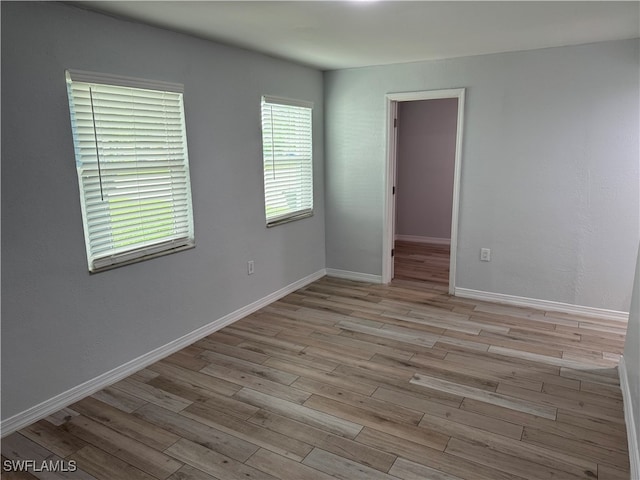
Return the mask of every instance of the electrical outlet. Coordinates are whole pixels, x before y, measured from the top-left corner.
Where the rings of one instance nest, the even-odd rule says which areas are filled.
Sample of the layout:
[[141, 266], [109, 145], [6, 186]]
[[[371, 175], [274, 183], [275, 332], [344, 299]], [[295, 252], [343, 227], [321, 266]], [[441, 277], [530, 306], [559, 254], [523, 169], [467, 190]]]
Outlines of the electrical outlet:
[[250, 275], [254, 274], [255, 270], [254, 260], [251, 260], [247, 262], [247, 274]]
[[481, 248], [480, 255], [480, 260], [483, 261], [487, 262], [491, 261], [491, 250], [488, 248]]

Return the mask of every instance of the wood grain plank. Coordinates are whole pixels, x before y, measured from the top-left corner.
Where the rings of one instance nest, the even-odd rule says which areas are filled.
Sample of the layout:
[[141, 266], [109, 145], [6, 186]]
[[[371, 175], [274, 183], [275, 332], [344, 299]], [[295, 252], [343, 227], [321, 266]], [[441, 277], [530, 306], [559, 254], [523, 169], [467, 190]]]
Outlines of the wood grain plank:
[[460, 477], [439, 471], [433, 468], [401, 458], [398, 459], [388, 473], [394, 476], [406, 480], [422, 480], [426, 479], [435, 480], [461, 480]]
[[396, 403], [407, 405], [411, 405], [432, 416], [436, 416], [464, 425], [476, 428], [508, 437], [518, 440], [521, 438], [523, 427], [515, 423], [495, 418], [439, 403], [422, 399], [383, 388], [378, 388], [372, 397], [387, 400], [392, 403]]
[[334, 326], [335, 320], [332, 322], [309, 322], [305, 320], [309, 317], [304, 313], [303, 309], [294, 312], [260, 313], [255, 316], [262, 321], [280, 327], [281, 331], [285, 330], [289, 333], [301, 336], [306, 336], [316, 331], [331, 334], [340, 334], [340, 329]]
[[242, 338], [231, 334], [226, 328], [224, 331], [219, 330], [210, 335], [203, 337], [219, 343], [223, 343], [229, 345], [236, 345], [242, 342]]
[[223, 455], [198, 444], [185, 439], [181, 439], [168, 448], [165, 452], [182, 462], [186, 463], [215, 477], [226, 480], [276, 480], [276, 478], [268, 474]]
[[365, 326], [355, 322], [342, 321], [337, 324], [341, 329], [368, 334], [374, 336], [386, 338], [404, 343], [414, 344], [431, 348], [439, 340], [440, 336], [429, 334], [416, 330], [405, 328], [386, 325], [381, 328], [374, 328]]
[[480, 335], [475, 336], [455, 331], [448, 331], [445, 338], [449, 337], [484, 344], [492, 348], [504, 348], [510, 350], [555, 358], [561, 358], [563, 353], [563, 348], [555, 344], [551, 345], [516, 339], [507, 334], [500, 334], [492, 332], [488, 332], [482, 331]]
[[242, 338], [244, 340], [251, 340], [261, 342], [275, 347], [294, 352], [302, 351], [305, 347], [305, 345], [300, 345], [282, 338], [267, 337], [246, 331], [234, 329], [228, 326], [225, 330], [230, 332]]
[[157, 478], [166, 478], [181, 467], [182, 463], [176, 461], [159, 451], [119, 433], [101, 424], [83, 416], [76, 416], [64, 425], [65, 430], [87, 443]]
[[620, 450], [626, 450], [626, 438], [624, 429], [618, 424], [613, 428], [606, 429], [606, 433], [563, 421], [563, 411], [559, 409], [556, 421], [552, 421], [541, 417], [511, 410], [471, 399], [465, 399], [460, 408], [466, 411], [475, 412], [490, 417], [495, 421], [503, 420], [516, 425], [521, 429], [528, 427], [541, 430], [570, 439], [583, 440], [601, 446], [606, 446]]
[[500, 393], [496, 393], [456, 384], [435, 378], [419, 374], [415, 374], [411, 383], [457, 395], [482, 401], [505, 407], [514, 410], [532, 414], [553, 420], [556, 418], [556, 408], [535, 403], [527, 400]]
[[289, 478], [300, 480], [331, 480], [333, 477], [316, 469], [291, 460], [264, 449], [260, 449], [245, 463], [256, 469], [272, 475], [276, 478], [281, 478], [282, 472], [287, 472]]
[[194, 372], [187, 369], [159, 361], [148, 368], [169, 379], [180, 382], [184, 382], [224, 395], [231, 396], [242, 387], [238, 385], [215, 377], [198, 372]]
[[630, 480], [630, 474], [628, 470], [624, 470], [617, 468], [612, 467], [608, 465], [598, 465], [598, 480]]
[[554, 448], [573, 456], [578, 456], [590, 459], [600, 464], [606, 464], [612, 466], [626, 466], [629, 457], [626, 451], [622, 452], [616, 449], [597, 446], [591, 442], [584, 440], [569, 439], [569, 438], [529, 427], [525, 427], [523, 434], [522, 441], [528, 443], [534, 444], [550, 448]]
[[607, 419], [592, 417], [587, 414], [561, 409], [558, 410], [557, 421], [560, 423], [565, 423], [571, 425], [575, 425], [586, 429], [603, 433], [610, 436], [616, 436], [626, 438], [626, 430], [623, 424], [616, 420], [614, 421]]
[[416, 392], [404, 391], [386, 386], [379, 386], [372, 395], [373, 398], [378, 398], [394, 404], [425, 413], [436, 410], [437, 411], [443, 407], [450, 407], [454, 409], [458, 408], [462, 402], [463, 398], [456, 396], [449, 396], [443, 399], [436, 397], [435, 398], [428, 395], [422, 395]]
[[615, 368], [618, 364], [620, 360], [619, 356], [615, 356], [609, 352], [596, 351], [592, 350], [582, 350], [565, 348], [562, 355], [562, 358], [568, 361], [572, 361], [580, 363], [583, 365], [590, 365], [594, 367], [611, 368]]
[[281, 434], [248, 422], [242, 421], [215, 410], [204, 407], [199, 404], [193, 404], [180, 414], [194, 420], [222, 431], [256, 445], [296, 461], [300, 461], [312, 450], [311, 446], [292, 437]]
[[427, 387], [412, 384], [407, 378], [389, 375], [385, 373], [380, 373], [378, 368], [372, 367], [366, 368], [360, 367], [340, 366], [335, 371], [349, 375], [356, 381], [366, 382], [376, 387], [383, 385], [383, 387], [409, 394], [419, 395], [442, 403], [453, 405], [459, 405], [463, 399], [460, 396], [439, 390], [426, 388]]
[[[275, 360], [271, 363], [287, 371], [296, 373], [300, 376], [304, 375], [306, 382], [311, 380], [338, 388], [343, 388], [352, 392], [364, 395], [370, 395], [377, 388], [373, 385], [356, 381], [347, 375], [334, 372], [317, 371], [311, 368], [294, 364], [289, 364], [279, 360]], [[301, 382], [296, 381], [291, 386], [297, 389]], [[299, 389], [305, 391], [305, 389]]]
[[310, 396], [306, 393], [267, 379], [261, 376], [251, 374], [231, 368], [225, 367], [218, 365], [209, 365], [201, 370], [201, 373], [217, 378], [226, 382], [235, 383], [241, 388], [245, 387], [292, 402], [301, 404]]
[[204, 351], [200, 356], [200, 358], [206, 359], [208, 363], [208, 368], [201, 369], [205, 373], [220, 366], [231, 368], [235, 370], [248, 373], [271, 381], [285, 385], [289, 385], [295, 381], [299, 376], [292, 374], [267, 366], [219, 353], [208, 351]]
[[56, 427], [45, 421], [41, 420], [21, 430], [23, 435], [57, 455], [64, 458], [74, 453], [85, 446], [86, 443], [67, 433], [62, 428]]
[[[138, 381], [144, 383], [146, 383], [159, 375], [159, 374], [150, 370], [145, 368], [138, 371], [128, 377], [130, 379]], [[188, 348], [190, 347], [185, 347]]]
[[624, 413], [615, 406], [610, 407], [604, 406], [599, 403], [590, 402], [589, 399], [581, 400], [553, 395], [542, 392], [535, 392], [508, 385], [498, 385], [497, 393], [518, 399], [546, 406], [556, 410], [560, 408], [567, 409], [579, 412], [584, 412], [594, 417], [609, 419], [623, 423], [624, 421]]
[[306, 367], [310, 369], [319, 370], [326, 372], [331, 372], [340, 364], [333, 361], [311, 355], [305, 350], [295, 355], [288, 355], [277, 352], [272, 352], [268, 360], [264, 362], [265, 365], [283, 370], [283, 365], [298, 365]]
[[[488, 447], [480, 442], [474, 442], [461, 440], [456, 438], [452, 438], [447, 447], [446, 452], [491, 467], [532, 480], [548, 480], [561, 478], [565, 480], [574, 480], [587, 478], [584, 472], [571, 473], [553, 468], [543, 463], [536, 463], [529, 460], [510, 455]], [[598, 471], [590, 473], [595, 477]]]
[[[13, 433], [2, 439], [2, 458], [14, 463], [16, 470], [22, 470], [21, 472], [12, 472], [10, 476], [17, 478], [50, 478], [70, 479], [95, 480], [95, 477], [91, 475], [86, 471], [79, 467], [74, 471], [52, 473], [50, 472], [33, 472], [38, 476], [35, 477], [24, 470], [34, 470], [23, 465], [19, 466], [19, 461], [35, 461], [38, 466], [42, 466], [42, 462], [53, 462], [58, 464], [62, 464], [69, 470], [71, 469], [69, 463], [38, 444], [18, 433]], [[1, 469], [3, 479], [8, 472], [3, 468]]]
[[382, 471], [387, 471], [396, 459], [394, 455], [389, 454], [344, 437], [339, 436], [320, 429], [265, 410], [259, 410], [249, 421], [311, 445]]
[[[490, 358], [485, 355], [464, 354], [457, 352], [448, 352], [444, 362], [460, 368], [468, 368], [473, 372], [488, 372], [488, 374], [497, 380], [533, 390], [541, 391], [542, 383], [558, 385], [576, 390], [580, 390], [580, 381], [560, 376], [558, 367], [549, 367], [537, 368], [530, 365], [523, 365], [508, 361]], [[412, 360], [416, 361], [416, 357]]]
[[446, 313], [439, 309], [433, 308], [430, 313], [424, 311], [411, 310], [408, 315], [402, 316], [384, 312], [381, 316], [395, 318], [404, 322], [421, 324], [449, 330], [457, 331], [470, 334], [477, 335], [483, 330], [504, 333], [509, 333], [509, 327], [480, 321], [471, 321], [470, 316], [453, 313]]
[[31, 460], [42, 461], [52, 456], [53, 452], [26, 437], [20, 433], [16, 432], [1, 439], [1, 445], [2, 455], [11, 460]]
[[270, 357], [269, 355], [250, 350], [242, 347], [242, 343], [236, 346], [232, 346], [216, 342], [208, 338], [204, 338], [194, 344], [203, 349], [203, 351], [208, 351], [218, 353], [261, 364]]
[[178, 436], [189, 440], [241, 462], [245, 461], [258, 450], [258, 446], [233, 435], [198, 422], [192, 419], [154, 405], [148, 405], [135, 412], [136, 416]]
[[46, 421], [52, 424], [52, 425], [59, 426], [65, 423], [73, 417], [79, 415], [79, 413], [74, 411], [69, 408], [64, 408], [56, 412], [55, 412], [44, 419]]
[[450, 437], [436, 431], [407, 424], [398, 423], [392, 420], [385, 415], [370, 412], [361, 408], [355, 407], [323, 397], [313, 395], [305, 404], [305, 406], [332, 415], [347, 419], [359, 425], [372, 427], [393, 435], [400, 436], [421, 444], [443, 451]]
[[[1, 454], [0, 459], [2, 463], [2, 478], [5, 480], [37, 480], [37, 477], [31, 474], [27, 471], [20, 470], [20, 467], [16, 463], [16, 468], [12, 467], [12, 461], [2, 455]], [[6, 461], [9, 464], [5, 464]]]
[[201, 369], [209, 363], [204, 359], [187, 354], [186, 355], [183, 351], [179, 351], [175, 353], [164, 358], [164, 361], [186, 368], [190, 370], [197, 371]]
[[339, 435], [349, 438], [354, 438], [360, 431], [363, 426], [345, 419], [310, 408], [306, 406], [284, 400], [247, 388], [243, 388], [235, 397], [250, 404], [272, 412], [330, 432]]
[[[487, 391], [495, 391], [499, 382], [503, 379], [497, 376], [480, 372], [476, 372], [471, 368], [462, 368], [444, 361], [432, 358], [425, 359], [415, 354], [411, 361], [414, 366], [413, 371], [419, 370], [421, 374], [447, 381]], [[541, 382], [526, 382], [514, 382], [519, 385], [524, 383], [524, 387], [539, 391], [543, 387]]]
[[147, 401], [139, 397], [130, 394], [124, 391], [110, 387], [104, 389], [94, 393], [92, 397], [104, 403], [108, 404], [125, 412], [130, 413], [148, 402]]
[[184, 466], [168, 478], [167, 480], [223, 480], [208, 474], [189, 465], [184, 465]]
[[505, 356], [514, 357], [560, 367], [564, 367], [579, 370], [585, 368], [585, 361], [580, 361], [552, 356], [528, 351], [518, 350], [511, 348], [506, 348], [493, 345], [489, 347], [489, 352]]
[[448, 354], [453, 361], [460, 363], [464, 362], [466, 356], [468, 362], [480, 361], [487, 363], [487, 368], [492, 368], [492, 364], [500, 365], [502, 367], [511, 365], [516, 369], [523, 369], [531, 374], [539, 372], [557, 376], [560, 372], [560, 367], [540, 363], [532, 360], [502, 355], [487, 351], [482, 352], [471, 351], [453, 347], [449, 349]]
[[[473, 340], [458, 338], [454, 337], [450, 335], [442, 335], [438, 341], [434, 346], [444, 349], [450, 349], [451, 346], [455, 346], [460, 347], [467, 350], [484, 352], [488, 351], [490, 346], [488, 343], [478, 342]], [[469, 338], [475, 338], [470, 336]]]
[[542, 390], [542, 393], [580, 401], [585, 401], [591, 404], [598, 405], [611, 409], [622, 410], [623, 406], [621, 390], [616, 388], [615, 390], [618, 394], [617, 399], [610, 395], [602, 395], [598, 393], [593, 393], [584, 388], [581, 387], [580, 391], [565, 388], [561, 386], [550, 384], [545, 384]]
[[406, 439], [365, 427], [358, 436], [357, 441], [394, 454], [400, 458], [404, 458], [412, 461], [461, 478], [467, 480], [521, 480], [522, 478], [458, 457], [443, 452]]
[[376, 328], [382, 328], [386, 325], [395, 326], [406, 327], [421, 331], [436, 337], [445, 332], [446, 328], [435, 327], [427, 324], [417, 323], [411, 323], [389, 316], [382, 316], [389, 312], [376, 313], [376, 314], [361, 312], [355, 312], [348, 317], [344, 317], [341, 321], [351, 322], [365, 326]]
[[403, 423], [417, 425], [422, 417], [424, 413], [387, 402], [380, 398], [374, 398], [367, 396], [354, 393], [346, 389], [340, 389], [320, 382], [300, 377], [292, 386], [307, 392], [323, 396], [329, 398], [354, 406], [364, 409], [375, 414], [376, 413], [399, 423]]
[[288, 364], [296, 364], [306, 366], [311, 368], [328, 372], [333, 371], [340, 363], [314, 355], [306, 349], [300, 352], [289, 354], [268, 346], [260, 345], [256, 342], [246, 342], [241, 344], [243, 348], [256, 349], [260, 349], [258, 350], [271, 356], [263, 364], [277, 368], [273, 363], [277, 363], [281, 365], [281, 362], [285, 362]]
[[[465, 441], [476, 446], [497, 452], [501, 455], [505, 455], [536, 464], [543, 465], [552, 469], [580, 476], [584, 475], [593, 477], [597, 469], [597, 463], [590, 459], [566, 453], [556, 449], [522, 442], [516, 442], [502, 436], [470, 428], [466, 430], [458, 430], [452, 438]], [[443, 430], [449, 430], [451, 426], [441, 422]], [[501, 468], [496, 464], [493, 468]], [[450, 440], [448, 447], [452, 445]], [[545, 471], [542, 475], [548, 475]]]
[[152, 385], [146, 383], [142, 383], [129, 379], [124, 379], [111, 386], [126, 393], [140, 398], [145, 401], [176, 412], [181, 411], [192, 403], [192, 401], [181, 397], [172, 393], [157, 388]]
[[[318, 341], [318, 345], [309, 345], [312, 346], [317, 346], [324, 349], [340, 352], [344, 355], [351, 356], [368, 360], [376, 353], [383, 354], [394, 358], [403, 359], [409, 359], [413, 354], [410, 350], [414, 349], [413, 345], [398, 341], [388, 337], [383, 337], [370, 335], [360, 332], [355, 332], [343, 331], [342, 335], [329, 335], [317, 332], [309, 336], [312, 339]], [[428, 347], [415, 344], [416, 349], [428, 349]]]
[[119, 479], [142, 480], [154, 480], [154, 477], [115, 457], [94, 446], [88, 445], [79, 450], [68, 458], [77, 462], [78, 467], [92, 475], [98, 479], [105, 480]]
[[234, 323], [230, 330], [234, 334], [238, 335], [237, 331], [245, 331], [258, 334], [264, 337], [274, 337], [283, 330], [282, 328], [259, 321], [255, 319], [254, 314], [252, 314]]
[[137, 418], [126, 414], [117, 409], [92, 398], [88, 397], [72, 405], [72, 408], [85, 416], [90, 418], [122, 434], [158, 450], [163, 450], [178, 440], [177, 436], [173, 434]]
[[302, 462], [306, 465], [326, 473], [334, 478], [345, 480], [394, 480], [392, 476], [361, 464], [326, 451], [316, 448]]
[[227, 414], [241, 418], [247, 418], [253, 414], [257, 409], [256, 408], [236, 400], [228, 396], [219, 394], [201, 387], [184, 382], [166, 379], [162, 375], [149, 381], [149, 385], [189, 400], [203, 404]]
[[585, 381], [607, 385], [616, 386], [620, 386], [619, 378], [615, 369], [597, 369], [599, 370], [587, 369], [577, 370], [572, 368], [562, 367], [560, 370], [560, 375], [565, 378], [574, 379], [580, 381]]
[[[63, 461], [60, 457], [54, 454], [49, 450], [29, 439], [21, 434], [16, 432], [6, 436], [2, 440], [2, 456], [10, 461], [29, 460], [34, 461], [41, 465], [43, 461], [51, 460], [54, 462]], [[89, 480], [95, 480], [95, 478], [80, 467], [74, 472], [59, 472], [58, 478], [63, 478]], [[2, 477], [4, 478], [6, 472], [2, 468]], [[38, 474], [39, 478], [42, 475]]]

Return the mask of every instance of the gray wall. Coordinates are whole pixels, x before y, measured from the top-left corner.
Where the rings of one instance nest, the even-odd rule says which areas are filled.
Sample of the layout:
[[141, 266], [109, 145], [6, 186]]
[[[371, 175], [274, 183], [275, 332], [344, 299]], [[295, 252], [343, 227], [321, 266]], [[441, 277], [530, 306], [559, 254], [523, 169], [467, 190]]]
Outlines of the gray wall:
[[[93, 13], [62, 4], [2, 3], [2, 414], [5, 419], [190, 332], [325, 267], [323, 189], [323, 73], [261, 55]], [[78, 188], [64, 74], [68, 68], [183, 83], [193, 196], [197, 248], [95, 275], [87, 272]], [[260, 97], [266, 94], [314, 101], [315, 217], [269, 229], [265, 228], [261, 158]], [[255, 260], [255, 275], [246, 275], [246, 261]]]
[[445, 239], [451, 238], [451, 225], [457, 120], [457, 98], [404, 102], [398, 102], [398, 129], [396, 197], [396, 234]]
[[633, 412], [635, 427], [635, 431], [638, 438], [636, 445], [640, 446], [640, 248], [639, 250], [636, 266], [632, 300], [630, 311], [624, 350], [624, 361], [627, 371], [627, 378], [630, 390], [632, 403], [631, 408]]
[[[335, 71], [325, 74], [326, 188], [327, 267], [376, 275], [382, 273], [383, 220], [387, 93], [466, 87], [466, 95], [457, 262], [457, 287], [615, 310], [628, 311], [638, 235], [639, 39], [632, 40], [407, 64]], [[479, 262], [479, 248], [492, 247], [492, 262]]]

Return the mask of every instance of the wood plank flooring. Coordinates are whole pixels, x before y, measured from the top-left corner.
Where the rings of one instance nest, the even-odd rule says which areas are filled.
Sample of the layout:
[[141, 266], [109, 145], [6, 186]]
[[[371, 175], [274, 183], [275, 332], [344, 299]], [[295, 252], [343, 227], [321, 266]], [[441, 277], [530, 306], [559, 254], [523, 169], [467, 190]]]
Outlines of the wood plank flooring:
[[622, 351], [626, 327], [625, 323], [480, 302], [447, 296], [445, 284], [396, 279], [389, 285], [373, 285], [326, 277], [115, 384], [2, 440], [2, 460], [75, 460], [79, 471], [59, 474], [2, 472], [5, 479], [59, 478], [96, 479], [244, 480], [249, 479], [313, 480], [394, 480], [518, 480], [629, 479], [629, 464], [621, 394], [616, 366]]
[[450, 246], [446, 245], [439, 245], [419, 243], [404, 241], [395, 241], [394, 248], [394, 278], [406, 280], [425, 281], [441, 285], [448, 285], [449, 279]]

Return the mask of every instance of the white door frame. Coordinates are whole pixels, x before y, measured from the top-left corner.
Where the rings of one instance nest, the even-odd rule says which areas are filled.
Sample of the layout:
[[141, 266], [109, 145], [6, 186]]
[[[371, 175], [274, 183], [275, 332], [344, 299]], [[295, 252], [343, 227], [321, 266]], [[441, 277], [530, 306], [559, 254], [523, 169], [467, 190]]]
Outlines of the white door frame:
[[458, 98], [456, 142], [451, 227], [451, 241], [449, 279], [449, 292], [452, 296], [455, 291], [456, 260], [458, 237], [458, 225], [463, 129], [464, 118], [465, 88], [397, 93], [386, 94], [387, 114], [387, 150], [385, 176], [385, 203], [383, 233], [383, 240], [382, 283], [389, 283], [393, 277], [393, 259], [391, 252], [394, 244], [395, 230], [395, 210], [396, 206], [394, 190], [396, 180], [397, 162], [397, 135], [395, 125], [395, 121], [397, 117], [397, 102], [453, 98]]

